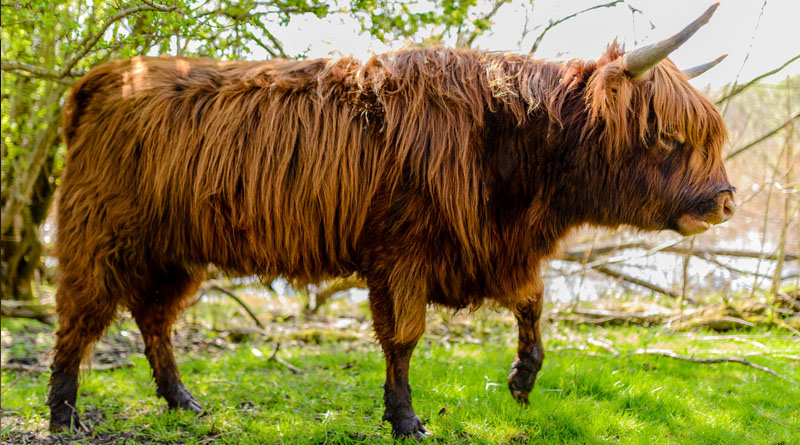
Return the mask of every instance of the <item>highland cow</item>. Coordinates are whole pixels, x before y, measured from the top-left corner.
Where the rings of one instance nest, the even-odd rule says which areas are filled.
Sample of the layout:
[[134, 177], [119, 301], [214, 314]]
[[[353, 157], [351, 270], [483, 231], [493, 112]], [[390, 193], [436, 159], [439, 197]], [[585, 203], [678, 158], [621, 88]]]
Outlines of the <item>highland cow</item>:
[[60, 191], [57, 250], [62, 274], [56, 302], [59, 319], [49, 401], [52, 430], [80, 424], [75, 410], [79, 365], [121, 306], [130, 310], [141, 331], [159, 395], [172, 407], [202, 412], [202, 408], [181, 382], [170, 339], [171, 326], [212, 264], [231, 274], [289, 277], [309, 282], [357, 273], [367, 281], [374, 327], [386, 359], [385, 414], [396, 436], [424, 437], [427, 430], [413, 410], [408, 379], [410, 355], [424, 331], [427, 304], [459, 309], [489, 301], [511, 309], [519, 322], [519, 345], [508, 384], [515, 399], [525, 403], [544, 358], [539, 319], [542, 307], [541, 265], [571, 229], [588, 224], [609, 227], [625, 224], [644, 229], [698, 233], [731, 217], [734, 197], [721, 158], [727, 128], [712, 102], [688, 83], [689, 77], [665, 57], [707, 21], [716, 5], [673, 38], [627, 53], [613, 43], [598, 61], [546, 62], [525, 56], [439, 48], [407, 49], [374, 56], [364, 62], [351, 58], [298, 61], [226, 62], [180, 58], [138, 58], [101, 65], [74, 86], [64, 113], [64, 138], [69, 148]]

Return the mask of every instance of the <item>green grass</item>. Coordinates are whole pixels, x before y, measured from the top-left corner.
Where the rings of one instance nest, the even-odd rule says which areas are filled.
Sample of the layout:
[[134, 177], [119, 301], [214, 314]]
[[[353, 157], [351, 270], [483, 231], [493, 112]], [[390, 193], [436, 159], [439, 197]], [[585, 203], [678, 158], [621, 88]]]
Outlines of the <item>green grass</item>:
[[[800, 355], [800, 343], [786, 331], [739, 331], [734, 339], [714, 339], [709, 332], [670, 333], [662, 329], [634, 327], [588, 328], [548, 327], [546, 335], [547, 356], [527, 408], [517, 405], [508, 392], [506, 378], [515, 348], [514, 328], [509, 318], [481, 310], [477, 314], [431, 316], [430, 331], [412, 358], [411, 381], [416, 411], [433, 433], [428, 443], [610, 443], [787, 444], [800, 443], [800, 390], [796, 384], [736, 363], [707, 365], [654, 356], [625, 355], [639, 348], [667, 348], [680, 354], [710, 357], [747, 354], [750, 361], [769, 367], [794, 381], [800, 381], [800, 365], [795, 357], [783, 357], [766, 351]], [[159, 443], [392, 443], [389, 425], [381, 421], [384, 364], [379, 347], [358, 328], [320, 330], [302, 326], [301, 334], [277, 336], [284, 343], [277, 356], [306, 371], [298, 375], [271, 359], [274, 345], [261, 336], [246, 336], [237, 343], [216, 337], [219, 333], [183, 324], [176, 346], [194, 341], [197, 345], [177, 351], [185, 384], [209, 411], [204, 417], [167, 410], [163, 401], [157, 398], [144, 356], [98, 345], [98, 355], [129, 358], [136, 366], [112, 371], [94, 371], [83, 378], [78, 401], [80, 410], [93, 426], [92, 436], [74, 436], [75, 443], [139, 443], [147, 441]], [[2, 371], [3, 440], [11, 443], [23, 436], [45, 438], [48, 413], [44, 404], [49, 374]], [[49, 330], [29, 323], [3, 319], [3, 361], [27, 352], [24, 345], [42, 354], [51, 346]], [[586, 342], [590, 337], [608, 339], [621, 354], [617, 357]], [[120, 331], [134, 329], [126, 321], [112, 327], [109, 338], [119, 339]], [[442, 343], [440, 333], [452, 328], [452, 338]]]

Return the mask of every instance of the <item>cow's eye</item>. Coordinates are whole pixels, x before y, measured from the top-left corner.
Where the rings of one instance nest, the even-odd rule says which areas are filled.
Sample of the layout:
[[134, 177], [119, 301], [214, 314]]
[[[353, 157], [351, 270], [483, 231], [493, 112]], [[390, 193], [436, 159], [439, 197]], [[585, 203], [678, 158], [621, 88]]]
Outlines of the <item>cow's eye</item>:
[[684, 141], [684, 137], [682, 133], [675, 127], [670, 125], [671, 126], [666, 126], [663, 132], [664, 136], [667, 138], [675, 140], [682, 142]]

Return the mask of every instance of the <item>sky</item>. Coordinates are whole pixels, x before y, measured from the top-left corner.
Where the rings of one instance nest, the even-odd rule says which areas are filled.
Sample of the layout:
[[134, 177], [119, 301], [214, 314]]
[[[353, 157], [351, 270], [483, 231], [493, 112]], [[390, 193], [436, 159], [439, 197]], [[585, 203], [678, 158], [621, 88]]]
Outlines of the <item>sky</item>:
[[[696, 86], [718, 88], [738, 78], [740, 83], [779, 66], [800, 52], [800, 0], [722, 0], [720, 6], [708, 24], [699, 30], [696, 35], [670, 56], [679, 67], [687, 68], [707, 62], [723, 54], [729, 55], [722, 63], [693, 81]], [[629, 49], [655, 42], [674, 34], [705, 11], [714, 2], [701, 0], [631, 0], [612, 8], [602, 8], [585, 13], [556, 26], [548, 32], [536, 53], [536, 57], [557, 60], [567, 60], [572, 58], [597, 59], [615, 37]], [[350, 17], [339, 15], [321, 20], [311, 16], [296, 17], [275, 33], [284, 43], [288, 54], [305, 52], [309, 58], [348, 55], [365, 58], [371, 54], [403, 46], [406, 42], [380, 42], [368, 35], [359, 33], [360, 27], [356, 20]], [[475, 41], [474, 47], [482, 49], [527, 53], [540, 28], [532, 31], [521, 41], [527, 15], [529, 28], [544, 25], [551, 19], [557, 19], [608, 0], [534, 0], [533, 4], [517, 0], [500, 9], [490, 30]], [[777, 82], [789, 75], [800, 74], [800, 61], [796, 61], [768, 81]], [[489, 2], [478, 0], [478, 8], [490, 8]], [[642, 11], [633, 15], [628, 5]], [[255, 52], [251, 58], [267, 58]], [[415, 2], [418, 7], [425, 2]]]

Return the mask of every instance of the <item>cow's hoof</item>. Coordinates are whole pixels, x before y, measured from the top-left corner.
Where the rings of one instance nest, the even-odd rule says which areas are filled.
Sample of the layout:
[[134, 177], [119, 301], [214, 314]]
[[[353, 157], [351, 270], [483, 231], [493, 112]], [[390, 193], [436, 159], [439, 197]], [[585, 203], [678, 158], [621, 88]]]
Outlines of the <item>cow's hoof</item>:
[[525, 365], [516, 360], [512, 366], [512, 370], [509, 375], [508, 382], [509, 390], [516, 401], [523, 405], [529, 405], [529, 393], [534, 385], [536, 374], [535, 372], [531, 372]]
[[414, 415], [392, 423], [392, 433], [394, 438], [406, 438], [418, 440], [425, 439], [430, 433], [418, 416]]
[[204, 414], [204, 408], [181, 383], [176, 383], [171, 389], [166, 397], [170, 409], [181, 409], [194, 412], [199, 415]]
[[192, 411], [201, 416], [204, 412], [204, 408], [200, 404], [200, 403], [190, 396], [190, 399], [181, 403], [180, 408], [186, 410]]
[[87, 434], [91, 432], [90, 428], [80, 420], [77, 414], [74, 414], [66, 421], [50, 419], [49, 431], [55, 434], [67, 432], [82, 432]]
[[516, 401], [522, 405], [527, 406], [529, 405], [529, 398], [528, 393], [512, 389], [511, 391], [512, 395]]
[[55, 433], [59, 433], [71, 431], [78, 432], [89, 433], [91, 428], [81, 422], [77, 411], [68, 402], [64, 401], [60, 403], [53, 403], [51, 406], [49, 428], [50, 432]]

